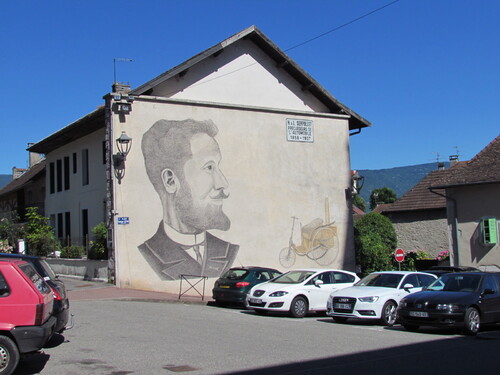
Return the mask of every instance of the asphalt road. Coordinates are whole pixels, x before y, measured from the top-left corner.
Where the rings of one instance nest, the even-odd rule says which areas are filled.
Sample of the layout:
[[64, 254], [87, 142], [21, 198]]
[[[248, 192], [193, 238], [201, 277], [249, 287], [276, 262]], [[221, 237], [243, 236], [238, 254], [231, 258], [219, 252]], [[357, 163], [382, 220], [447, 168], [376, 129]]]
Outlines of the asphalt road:
[[398, 326], [389, 329], [363, 322], [336, 324], [330, 318], [313, 315], [303, 319], [295, 319], [284, 316], [258, 316], [251, 312], [233, 308], [220, 308], [204, 304], [170, 302], [100, 301], [73, 301], [71, 307], [75, 317], [74, 328], [54, 338], [48, 347], [41, 353], [31, 355], [22, 361], [15, 374], [20, 375], [43, 374], [57, 375], [88, 374], [105, 375], [190, 373], [195, 374], [381, 374], [394, 373], [403, 374], [466, 373], [483, 371], [496, 374], [498, 367], [497, 355], [500, 351], [500, 326], [482, 332], [476, 337], [464, 337], [455, 332], [432, 329], [411, 333]]

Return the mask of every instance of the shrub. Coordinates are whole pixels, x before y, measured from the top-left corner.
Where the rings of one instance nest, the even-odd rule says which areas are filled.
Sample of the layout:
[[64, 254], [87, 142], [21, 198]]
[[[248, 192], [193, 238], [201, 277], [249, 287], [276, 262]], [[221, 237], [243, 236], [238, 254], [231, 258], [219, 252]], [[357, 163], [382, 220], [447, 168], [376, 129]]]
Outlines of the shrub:
[[107, 229], [105, 224], [101, 222], [92, 229], [92, 233], [95, 241], [90, 241], [90, 247], [88, 255], [88, 259], [93, 259], [100, 260], [108, 258], [107, 239]]
[[72, 246], [67, 246], [62, 249], [61, 253], [61, 257], [64, 258], [68, 258], [75, 259], [82, 258], [85, 253], [85, 249], [83, 246], [71, 245]]
[[36, 207], [28, 207], [26, 210], [27, 225], [26, 223], [26, 238], [27, 248], [30, 255], [46, 256], [52, 252], [60, 250], [60, 244], [56, 239], [51, 226], [48, 223], [49, 219], [38, 214]]
[[354, 235], [356, 254], [356, 263], [361, 266], [361, 273], [365, 275], [372, 272], [391, 269], [393, 268], [392, 263], [393, 256], [392, 254], [395, 249], [397, 242], [397, 236], [391, 221], [386, 217], [378, 213], [372, 212], [365, 215], [354, 224]]

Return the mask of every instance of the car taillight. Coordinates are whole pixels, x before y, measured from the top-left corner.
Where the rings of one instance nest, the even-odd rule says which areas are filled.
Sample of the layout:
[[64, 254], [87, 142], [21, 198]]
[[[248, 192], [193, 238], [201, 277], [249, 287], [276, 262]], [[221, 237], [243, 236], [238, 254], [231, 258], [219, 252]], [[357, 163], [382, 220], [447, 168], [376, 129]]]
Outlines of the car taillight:
[[62, 300], [61, 296], [58, 291], [54, 288], [50, 288], [52, 289], [53, 297], [56, 300], [62, 301], [60, 300]]
[[249, 285], [251, 283], [243, 281], [241, 282], [237, 282], [235, 286], [237, 287], [235, 288], [241, 288]]
[[42, 325], [44, 316], [44, 304], [37, 304], [36, 306], [36, 310], [35, 321], [34, 325]]

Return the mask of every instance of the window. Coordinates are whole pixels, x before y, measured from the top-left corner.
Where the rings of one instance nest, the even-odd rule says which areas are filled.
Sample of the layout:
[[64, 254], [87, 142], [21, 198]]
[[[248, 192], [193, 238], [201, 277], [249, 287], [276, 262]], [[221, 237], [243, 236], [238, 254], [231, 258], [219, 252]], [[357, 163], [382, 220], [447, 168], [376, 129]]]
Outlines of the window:
[[436, 280], [435, 278], [429, 275], [427, 275], [419, 274], [418, 277], [420, 281], [420, 285], [425, 288], [429, 285], [435, 280]]
[[56, 162], [56, 180], [57, 192], [63, 191], [62, 190], [62, 160], [60, 159], [59, 158]]
[[104, 140], [102, 143], [102, 163], [105, 164], [106, 164], [106, 143]]
[[334, 272], [335, 283], [352, 283], [355, 281], [355, 277], [352, 275], [347, 274], [340, 272]]
[[0, 275], [0, 297], [4, 297], [9, 295], [10, 293], [10, 289], [5, 279], [2, 274], [1, 272]]
[[65, 236], [67, 241], [69, 242], [67, 244], [69, 247], [70, 243], [69, 243], [71, 236], [71, 217], [70, 212], [65, 212]]
[[49, 165], [49, 184], [50, 194], [54, 194], [55, 192], [55, 166], [53, 162], [52, 161]]
[[88, 185], [89, 183], [89, 166], [88, 153], [88, 149], [84, 149], [83, 151], [82, 149], [82, 185]]
[[77, 154], [75, 153], [74, 152], [72, 156], [73, 160], [73, 174], [76, 174], [77, 172]]
[[82, 212], [82, 233], [83, 239], [82, 241], [85, 247], [87, 246], [88, 240], [89, 229], [88, 220], [88, 211], [87, 209], [83, 209]]
[[420, 283], [418, 278], [416, 274], [411, 274], [406, 277], [401, 285], [401, 289], [405, 287], [405, 285], [410, 284], [414, 287], [420, 287]]
[[70, 162], [69, 157], [64, 157], [64, 190], [69, 190], [70, 188]]
[[320, 274], [311, 279], [312, 280], [308, 282], [308, 285], [314, 285], [314, 283], [318, 280], [324, 281], [323, 282], [323, 284], [332, 284], [333, 282], [331, 272], [324, 272]]
[[481, 292], [482, 292], [487, 289], [489, 289], [493, 291], [495, 294], [497, 291], [497, 286], [495, 281], [492, 275], [487, 275], [484, 280]]
[[57, 216], [57, 237], [59, 238], [63, 238], [64, 235], [63, 230], [63, 215], [62, 213], [58, 213]]

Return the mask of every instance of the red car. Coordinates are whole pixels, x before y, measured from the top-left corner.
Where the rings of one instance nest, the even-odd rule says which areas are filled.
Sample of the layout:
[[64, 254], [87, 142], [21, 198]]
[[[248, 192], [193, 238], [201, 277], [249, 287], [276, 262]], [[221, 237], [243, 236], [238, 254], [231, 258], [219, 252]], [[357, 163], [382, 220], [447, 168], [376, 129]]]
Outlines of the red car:
[[7, 375], [12, 374], [17, 366], [21, 354], [33, 352], [41, 349], [50, 338], [55, 329], [56, 319], [52, 314], [54, 301], [52, 290], [43, 279], [35, 270], [31, 264], [20, 260], [1, 260], [0, 265], [0, 375]]

